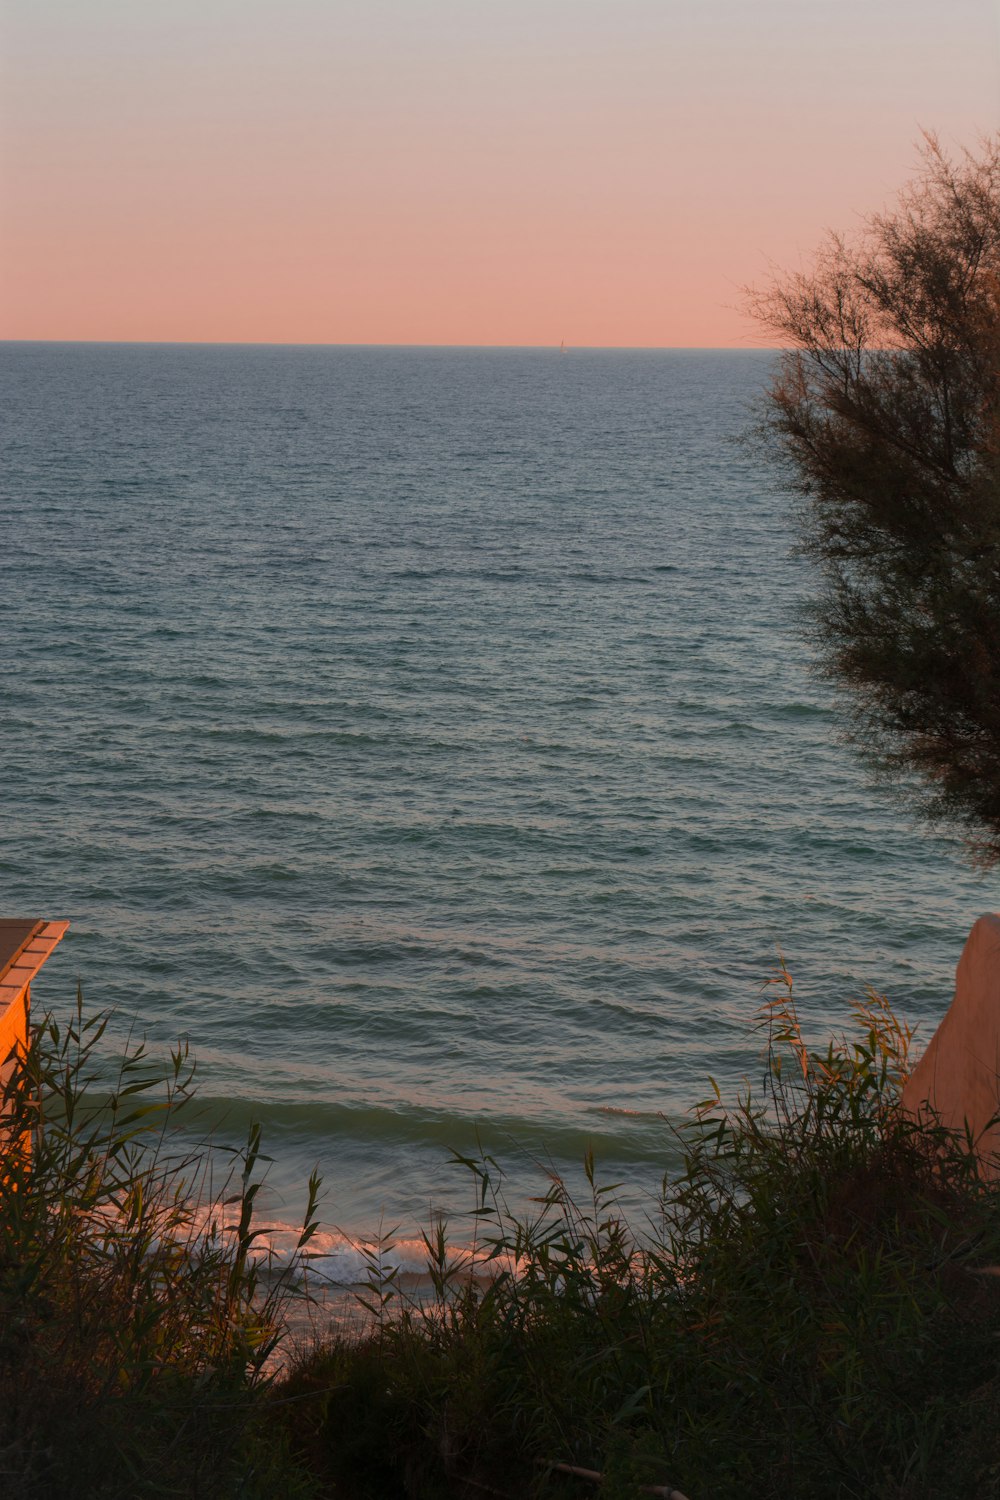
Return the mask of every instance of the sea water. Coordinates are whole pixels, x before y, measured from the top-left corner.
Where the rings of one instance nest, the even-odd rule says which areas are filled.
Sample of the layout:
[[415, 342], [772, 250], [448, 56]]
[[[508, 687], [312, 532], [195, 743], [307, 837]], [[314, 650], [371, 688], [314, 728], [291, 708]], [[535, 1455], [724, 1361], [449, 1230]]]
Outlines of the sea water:
[[738, 442], [774, 366], [768, 351], [631, 351], [11, 344], [2, 347], [1, 912], [71, 920], [71, 932], [36, 986], [35, 1004], [67, 1012], [80, 979], [88, 1006], [115, 1008], [108, 1055], [132, 1025], [158, 1050], [183, 1035], [200, 1061], [201, 1128], [236, 1143], [254, 1119], [262, 1122], [274, 1217], [293, 1219], [313, 1164], [326, 1178], [325, 1220], [353, 1234], [472, 1207], [472, 1186], [449, 1153], [492, 1152], [520, 1191], [540, 1191], [594, 1148], [599, 1175], [641, 1206], [677, 1158], [676, 1128], [714, 1076], [726, 1092], [760, 1064], [751, 1022], [781, 950], [812, 1036], [843, 1029], [851, 1000], [873, 984], [927, 1037], [949, 1001], [952, 974], [968, 925], [995, 900], [952, 846], [901, 816], [838, 737], [844, 714], [813, 672], [805, 616], [817, 579], [795, 551], [794, 505], [778, 471]]

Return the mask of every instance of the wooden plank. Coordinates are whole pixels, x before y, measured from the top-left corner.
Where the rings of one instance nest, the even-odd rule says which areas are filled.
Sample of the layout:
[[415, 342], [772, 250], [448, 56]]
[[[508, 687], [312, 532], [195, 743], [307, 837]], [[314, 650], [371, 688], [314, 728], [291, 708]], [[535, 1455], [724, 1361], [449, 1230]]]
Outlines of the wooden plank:
[[4, 977], [7, 970], [16, 963], [22, 952], [34, 938], [41, 935], [46, 924], [35, 919], [17, 918], [0, 919], [0, 980]]
[[[30, 984], [68, 929], [69, 923], [64, 921], [27, 924], [23, 921], [15, 922], [8, 921], [7, 958], [0, 968], [0, 1006], [12, 1003], [23, 988]], [[21, 930], [21, 940], [14, 946], [12, 941], [17, 929]], [[0, 933], [0, 943], [4, 939]]]
[[23, 963], [23, 959], [16, 964], [10, 967], [3, 976], [3, 989], [13, 989], [18, 995], [30, 984], [36, 973], [39, 965], [28, 963]]
[[8, 1006], [0, 1016], [0, 1066], [5, 1063], [15, 1048], [26, 1049], [27, 1041], [27, 1025], [29, 1006], [29, 991], [24, 989], [14, 1004]]
[[[7, 1079], [12, 1058], [27, 1051], [30, 1019], [30, 987], [33, 980], [67, 930], [69, 923], [64, 921], [50, 922], [23, 919], [0, 919], [0, 1073]], [[17, 1151], [24, 1162], [30, 1158], [32, 1143], [30, 1131], [22, 1133], [16, 1141], [0, 1123], [0, 1151]]]

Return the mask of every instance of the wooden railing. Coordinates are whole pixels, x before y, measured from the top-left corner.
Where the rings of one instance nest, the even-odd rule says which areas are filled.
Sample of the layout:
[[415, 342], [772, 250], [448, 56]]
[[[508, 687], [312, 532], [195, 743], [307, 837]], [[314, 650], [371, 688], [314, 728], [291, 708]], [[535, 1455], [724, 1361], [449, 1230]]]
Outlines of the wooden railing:
[[[3, 1100], [14, 1069], [27, 1050], [30, 1019], [31, 983], [67, 930], [70, 923], [63, 921], [39, 921], [32, 919], [0, 919], [0, 1150], [13, 1144], [5, 1140], [2, 1128]], [[22, 1151], [30, 1150], [30, 1140], [23, 1139], [17, 1144]]]

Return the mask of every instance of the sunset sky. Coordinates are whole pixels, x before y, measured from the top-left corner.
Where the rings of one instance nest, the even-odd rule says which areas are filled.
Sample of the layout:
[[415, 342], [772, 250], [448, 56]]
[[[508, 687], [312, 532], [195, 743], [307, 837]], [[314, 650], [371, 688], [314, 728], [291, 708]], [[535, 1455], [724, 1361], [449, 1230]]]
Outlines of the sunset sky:
[[807, 256], [827, 226], [850, 229], [862, 212], [882, 206], [914, 169], [921, 126], [954, 150], [1000, 124], [1000, 0], [0, 0], [0, 130], [3, 209], [0, 224], [0, 338], [51, 339], [661, 346], [743, 346], [761, 339], [739, 310], [741, 286]]

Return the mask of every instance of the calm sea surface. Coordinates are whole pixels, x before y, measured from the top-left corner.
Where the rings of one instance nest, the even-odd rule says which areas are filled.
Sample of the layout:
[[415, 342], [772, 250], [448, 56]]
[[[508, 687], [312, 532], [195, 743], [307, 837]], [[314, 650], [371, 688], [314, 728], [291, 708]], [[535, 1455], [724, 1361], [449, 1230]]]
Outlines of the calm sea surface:
[[838, 742], [831, 695], [811, 679], [800, 614], [813, 580], [792, 548], [789, 500], [775, 477], [733, 443], [772, 364], [768, 353], [169, 346], [0, 345], [2, 672], [0, 679], [0, 905], [4, 914], [70, 918], [73, 929], [36, 988], [36, 1003], [66, 1010], [79, 978], [91, 1004], [114, 1007], [159, 1046], [186, 1035], [199, 1059], [205, 1118], [232, 1140], [259, 1118], [273, 1158], [273, 1212], [294, 1211], [311, 1165], [325, 1172], [328, 1220], [353, 1230], [425, 1220], [429, 1204], [470, 1207], [469, 1189], [447, 1156], [483, 1141], [522, 1181], [545, 1185], [536, 1159], [564, 1169], [593, 1144], [609, 1178], [654, 1185], [675, 1155], [669, 1128], [717, 1077], [726, 1086], [757, 1065], [748, 1025], [781, 946], [815, 1034], [841, 1027], [850, 998], [874, 983], [928, 1036], [945, 1006], [967, 926], [996, 900], [949, 846], [906, 823]]

